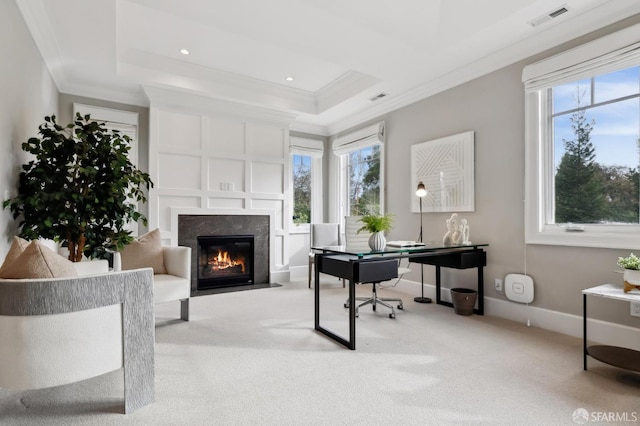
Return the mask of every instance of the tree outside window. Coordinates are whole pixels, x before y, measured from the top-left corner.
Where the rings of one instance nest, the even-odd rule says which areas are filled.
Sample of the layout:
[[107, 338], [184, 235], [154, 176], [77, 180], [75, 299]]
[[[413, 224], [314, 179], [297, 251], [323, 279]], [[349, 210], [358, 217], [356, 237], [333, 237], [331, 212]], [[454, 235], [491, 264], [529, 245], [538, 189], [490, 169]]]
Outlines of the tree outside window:
[[380, 145], [373, 145], [348, 154], [348, 163], [347, 165], [349, 178], [348, 183], [349, 205], [348, 214], [356, 216], [370, 214], [376, 214], [380, 212]]
[[639, 198], [640, 194], [639, 168], [640, 158], [639, 143], [640, 125], [640, 67], [635, 67], [558, 86], [552, 88], [555, 173], [555, 223], [614, 224], [640, 224]]
[[307, 224], [311, 222], [311, 171], [312, 157], [295, 154], [292, 157], [293, 185], [294, 206], [293, 213], [293, 222], [296, 224]]

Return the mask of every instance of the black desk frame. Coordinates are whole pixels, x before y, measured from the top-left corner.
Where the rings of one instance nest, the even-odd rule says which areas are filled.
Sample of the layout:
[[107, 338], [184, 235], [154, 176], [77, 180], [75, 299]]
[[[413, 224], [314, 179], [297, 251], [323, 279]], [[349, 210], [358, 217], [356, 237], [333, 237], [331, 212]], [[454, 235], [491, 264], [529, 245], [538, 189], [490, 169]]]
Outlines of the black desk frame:
[[[478, 308], [473, 311], [479, 315], [484, 315], [484, 288], [483, 269], [486, 264], [486, 253], [483, 248], [486, 244], [466, 246], [411, 249], [405, 251], [401, 250], [367, 256], [363, 254], [350, 255], [348, 261], [344, 260], [344, 266], [338, 270], [327, 262], [325, 266], [324, 259], [329, 256], [349, 254], [335, 249], [318, 247], [315, 259], [314, 293], [315, 297], [315, 329], [328, 337], [352, 350], [356, 348], [356, 303], [349, 303], [349, 334], [348, 338], [339, 335], [325, 328], [320, 325], [320, 288], [319, 279], [321, 273], [330, 275], [347, 280], [349, 284], [348, 293], [349, 300], [355, 301], [355, 286], [357, 282], [370, 282], [359, 279], [363, 270], [375, 269], [377, 263], [393, 259], [408, 258], [411, 263], [428, 264], [436, 267], [436, 303], [444, 306], [453, 307], [452, 303], [443, 301], [441, 297], [441, 267], [458, 269], [477, 268], [478, 274], [477, 288], [478, 294]], [[383, 277], [379, 280], [383, 281], [389, 279]]]

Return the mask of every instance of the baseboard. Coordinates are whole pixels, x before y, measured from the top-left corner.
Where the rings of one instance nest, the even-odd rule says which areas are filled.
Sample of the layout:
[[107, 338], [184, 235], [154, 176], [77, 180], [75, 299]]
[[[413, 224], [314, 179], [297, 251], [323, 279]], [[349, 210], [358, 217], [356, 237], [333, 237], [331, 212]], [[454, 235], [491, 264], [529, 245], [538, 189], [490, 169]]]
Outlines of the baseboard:
[[283, 271], [270, 271], [270, 282], [272, 283], [276, 283], [289, 282], [290, 280], [290, 272], [289, 270], [285, 270]]
[[290, 277], [291, 281], [307, 281], [308, 279], [308, 266], [304, 265], [306, 266], [290, 266], [289, 269]]
[[[583, 316], [579, 316], [526, 305], [509, 301], [485, 296], [484, 301], [485, 314], [506, 319], [525, 324], [529, 321], [531, 326], [540, 328], [583, 339]], [[640, 350], [640, 329], [632, 327], [594, 319], [588, 319], [587, 325], [588, 331], [588, 339], [590, 343], [596, 342], [602, 344], [626, 347], [631, 349]], [[420, 283], [402, 279], [395, 288], [403, 292], [417, 296], [421, 295]], [[435, 284], [424, 284], [424, 295], [433, 299], [435, 304]], [[442, 300], [451, 301], [449, 289], [442, 288]], [[581, 293], [575, 296], [581, 298]]]

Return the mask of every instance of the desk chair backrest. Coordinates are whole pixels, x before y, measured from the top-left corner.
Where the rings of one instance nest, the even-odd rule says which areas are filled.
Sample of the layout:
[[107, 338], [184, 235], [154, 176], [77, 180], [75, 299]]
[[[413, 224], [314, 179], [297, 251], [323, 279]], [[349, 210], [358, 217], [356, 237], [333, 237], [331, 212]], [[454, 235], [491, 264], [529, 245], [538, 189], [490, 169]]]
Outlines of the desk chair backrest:
[[368, 248], [368, 241], [371, 234], [367, 231], [357, 232], [364, 224], [360, 220], [363, 216], [345, 216], [345, 242], [347, 246], [359, 248], [360, 247], [364, 248]]
[[340, 225], [337, 223], [318, 223], [314, 224], [311, 224], [311, 234], [310, 239], [311, 247], [328, 246], [335, 246], [340, 245], [341, 240], [340, 237]]

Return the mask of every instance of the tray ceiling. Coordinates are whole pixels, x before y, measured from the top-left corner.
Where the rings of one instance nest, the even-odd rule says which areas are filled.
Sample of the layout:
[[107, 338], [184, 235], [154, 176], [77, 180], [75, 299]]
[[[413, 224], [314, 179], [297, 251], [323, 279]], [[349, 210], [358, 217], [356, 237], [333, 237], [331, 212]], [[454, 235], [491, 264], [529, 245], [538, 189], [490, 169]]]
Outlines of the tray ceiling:
[[[397, 0], [391, 1], [345, 0], [187, 0], [16, 0], [60, 92], [140, 105], [149, 105], [148, 88], [176, 91], [288, 114], [294, 117], [293, 128], [324, 134], [332, 134], [380, 114], [390, 111], [544, 50], [640, 11], [640, 2], [621, 0], [534, 1], [530, 0]], [[564, 6], [568, 12], [534, 27], [528, 23]], [[381, 93], [388, 94], [376, 101], [370, 100]], [[189, 55], [180, 54], [180, 49], [188, 49]]]

